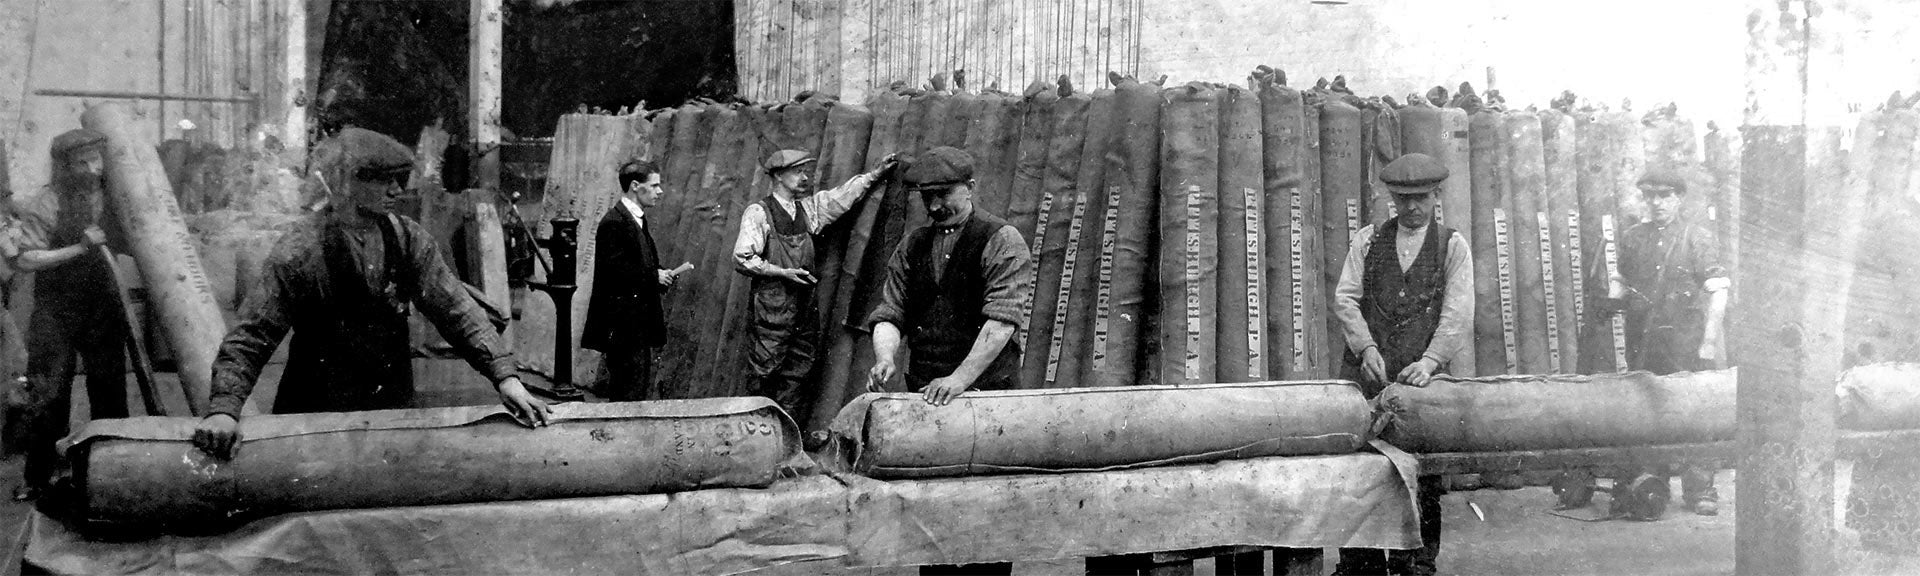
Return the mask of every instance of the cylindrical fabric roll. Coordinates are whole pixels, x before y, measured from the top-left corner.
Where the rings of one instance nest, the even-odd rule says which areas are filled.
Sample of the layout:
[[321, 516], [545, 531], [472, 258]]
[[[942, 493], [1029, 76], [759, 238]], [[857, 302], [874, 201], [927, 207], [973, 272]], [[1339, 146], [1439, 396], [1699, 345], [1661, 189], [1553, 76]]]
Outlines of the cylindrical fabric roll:
[[1037, 83], [1015, 107], [1020, 123], [1014, 171], [1010, 184], [1010, 200], [1006, 218], [1035, 249], [1040, 245], [1037, 228], [1039, 204], [1042, 197], [1042, 184], [1046, 170], [1047, 148], [1051, 133], [1049, 118], [1052, 103], [1059, 99], [1056, 92], [1049, 84]]
[[1164, 109], [1162, 120], [1159, 286], [1161, 320], [1159, 382], [1163, 384], [1197, 384], [1215, 380], [1216, 321], [1215, 300], [1217, 289], [1219, 110], [1220, 90], [1197, 83], [1162, 90]]
[[182, 216], [154, 144], [136, 137], [133, 128], [134, 117], [124, 104], [110, 102], [89, 106], [80, 119], [83, 126], [107, 137], [105, 172], [109, 175], [107, 190], [150, 295], [149, 301], [177, 358], [180, 389], [162, 391], [161, 396], [183, 396], [186, 408], [193, 416], [204, 416], [208, 408], [213, 360], [226, 333], [226, 326], [199, 255]]
[[[894, 246], [904, 231], [905, 214], [910, 205], [897, 177], [890, 177], [881, 184], [884, 188], [873, 192], [876, 196], [863, 205], [848, 243], [847, 274], [851, 281], [843, 281], [836, 307], [847, 326], [854, 328], [850, 342], [837, 342], [829, 354], [843, 354], [843, 350], [851, 350], [847, 376], [849, 387], [864, 387], [868, 372], [875, 361], [871, 343], [871, 332], [865, 321], [878, 300], [888, 259], [892, 256]], [[866, 160], [869, 168], [876, 168], [886, 156], [900, 151], [908, 98], [888, 91], [870, 96], [867, 105], [875, 118], [869, 136]]]
[[1552, 359], [1552, 373], [1576, 373], [1578, 357], [1579, 311], [1584, 307], [1586, 295], [1581, 284], [1582, 272], [1579, 231], [1575, 131], [1572, 118], [1556, 109], [1540, 113], [1546, 181], [1544, 206], [1548, 228], [1547, 243], [1551, 258], [1551, 274], [1543, 277], [1548, 298], [1548, 337], [1551, 350], [1557, 351], [1557, 358]]
[[[860, 390], [864, 390], [863, 381], [852, 380], [854, 333], [844, 324], [846, 297], [861, 271], [860, 265], [872, 219], [860, 218], [883, 200], [884, 196], [870, 195], [852, 207], [833, 224], [824, 230], [818, 242], [821, 252], [817, 269], [821, 282], [815, 289], [819, 324], [819, 391], [810, 413], [801, 424], [806, 431], [825, 430], [838, 410]], [[828, 153], [825, 182], [842, 182], [868, 168], [867, 151], [874, 119], [864, 106], [840, 103], [829, 110], [825, 143]]]
[[1333, 319], [1331, 312], [1331, 293], [1324, 280], [1327, 263], [1324, 227], [1326, 202], [1322, 180], [1322, 162], [1321, 117], [1319, 104], [1309, 92], [1304, 98], [1300, 152], [1302, 180], [1299, 193], [1302, 216], [1297, 222], [1303, 249], [1301, 282], [1303, 301], [1299, 318], [1303, 323], [1295, 327], [1305, 342], [1305, 354], [1308, 362], [1299, 373], [1289, 373], [1289, 378], [1331, 378], [1340, 374], [1342, 361], [1337, 352], [1345, 348], [1344, 340], [1330, 340], [1326, 335]]
[[1920, 428], [1920, 364], [1899, 362], [1857, 366], [1842, 373], [1836, 385], [1839, 404], [1839, 424], [1843, 429], [1863, 431], [1903, 430]]
[[[1468, 160], [1470, 156], [1467, 138], [1467, 117], [1464, 111], [1456, 108], [1438, 108], [1419, 102], [1399, 110], [1404, 149], [1408, 153], [1428, 154], [1448, 167], [1449, 177], [1441, 183], [1441, 190], [1435, 201], [1435, 218], [1437, 223], [1453, 229], [1468, 246], [1472, 246], [1471, 187], [1472, 174]], [[1477, 365], [1474, 350], [1470, 347], [1451, 360], [1446, 368], [1447, 373], [1462, 376], [1477, 375]], [[1467, 342], [1474, 342], [1473, 326], [1469, 323]]]
[[1510, 263], [1511, 254], [1501, 248], [1509, 242], [1509, 235], [1503, 231], [1506, 223], [1506, 131], [1500, 114], [1484, 110], [1472, 115], [1470, 122], [1472, 197], [1472, 247], [1477, 298], [1475, 311], [1476, 361], [1479, 374], [1511, 374], [1517, 369], [1517, 355], [1512, 330], [1512, 311], [1511, 269], [1503, 266]]
[[1513, 300], [1518, 374], [1546, 374], [1558, 372], [1558, 350], [1552, 346], [1547, 318], [1549, 305], [1545, 291], [1546, 277], [1551, 271], [1551, 247], [1542, 200], [1545, 176], [1541, 127], [1538, 117], [1528, 112], [1515, 112], [1504, 117], [1507, 139], [1507, 209]]
[[1146, 328], [1153, 315], [1149, 296], [1155, 293], [1152, 263], [1156, 252], [1152, 242], [1157, 231], [1161, 100], [1161, 86], [1124, 78], [1115, 88], [1114, 136], [1117, 140], [1104, 160], [1109, 206], [1117, 207], [1111, 262], [1110, 292], [1104, 315], [1106, 337], [1104, 359], [1095, 370], [1097, 386], [1130, 386], [1140, 382], [1142, 370], [1142, 345], [1156, 337]]
[[1387, 106], [1363, 108], [1362, 114], [1365, 184], [1365, 214], [1367, 223], [1373, 225], [1383, 223], [1396, 214], [1391, 192], [1379, 176], [1380, 169], [1405, 153], [1398, 111]]
[[870, 394], [855, 401], [836, 423], [835, 432], [854, 444], [853, 461], [856, 472], [879, 478], [959, 476], [976, 474], [1097, 471], [1270, 456], [1347, 453], [1362, 445], [1372, 419], [1371, 408], [1351, 382], [1305, 381], [1187, 386], [1132, 386], [1029, 391], [970, 392], [944, 407], [932, 407], [915, 394]]
[[[1265, 273], [1270, 282], [1265, 291], [1267, 363], [1269, 376], [1280, 378], [1307, 378], [1312, 366], [1319, 365], [1321, 356], [1309, 361], [1303, 331], [1306, 300], [1304, 289], [1316, 276], [1306, 276], [1304, 237], [1313, 229], [1302, 227], [1306, 211], [1303, 190], [1304, 104], [1299, 91], [1262, 81], [1260, 88], [1262, 152], [1264, 180], [1263, 216], [1265, 244], [1269, 246], [1264, 262]], [[1318, 214], [1318, 206], [1312, 206], [1311, 211]]]
[[1265, 362], [1266, 310], [1264, 299], [1267, 287], [1265, 266], [1267, 246], [1263, 234], [1264, 229], [1261, 104], [1255, 92], [1234, 85], [1224, 90], [1221, 105], [1219, 168], [1219, 289], [1217, 295], [1217, 372], [1219, 382], [1256, 381], [1266, 379]]
[[[667, 181], [672, 152], [671, 148], [680, 122], [677, 109], [670, 108], [658, 111], [652, 118], [652, 130], [649, 134], [649, 150], [647, 159], [653, 162], [661, 173], [663, 187], [668, 187]], [[684, 194], [675, 194], [661, 197], [660, 209], [666, 212], [663, 219], [672, 221], [672, 228], [667, 223], [655, 224], [657, 231], [670, 235], [676, 229], [681, 210], [685, 204]], [[679, 252], [670, 253], [669, 249], [663, 246], [658, 247], [662, 261], [675, 261], [670, 256], [680, 256]]]
[[1092, 99], [1082, 93], [1061, 98], [1050, 106], [1048, 121], [1050, 132], [1036, 235], [1040, 248], [1036, 264], [1036, 281], [1022, 372], [1022, 388], [1050, 388], [1056, 380], [1065, 333], [1070, 283], [1062, 281], [1074, 274], [1072, 267], [1077, 261], [1081, 219], [1086, 209], [1084, 199], [1076, 188], [1076, 178], [1086, 136], [1088, 110]]
[[1394, 420], [1383, 437], [1396, 446], [1415, 453], [1468, 452], [1497, 452], [1696, 443], [1729, 440], [1735, 437], [1735, 407], [1736, 373], [1732, 369], [1658, 376], [1644, 372], [1584, 376], [1564, 375], [1501, 376], [1467, 379], [1440, 376], [1424, 387], [1389, 385], [1375, 401]]
[[1363, 199], [1365, 152], [1362, 148], [1361, 136], [1362, 128], [1360, 110], [1339, 100], [1328, 100], [1321, 105], [1319, 131], [1320, 141], [1322, 208], [1322, 265], [1321, 286], [1324, 296], [1322, 333], [1326, 341], [1326, 362], [1336, 370], [1343, 363], [1347, 348], [1343, 326], [1330, 311], [1336, 287], [1355, 235], [1364, 226]]
[[669, 492], [707, 488], [768, 486], [786, 470], [810, 467], [792, 422], [767, 398], [722, 398], [705, 400], [557, 405], [550, 425], [532, 431], [513, 422], [498, 406], [248, 417], [241, 425], [244, 442], [232, 461], [215, 460], [192, 446], [195, 419], [149, 417], [91, 422], [67, 451], [75, 463], [79, 518], [92, 523], [154, 527], [203, 528], [207, 523], [297, 511], [432, 505]]
[[1614, 182], [1616, 186], [1615, 199], [1617, 203], [1615, 217], [1622, 231], [1647, 218], [1647, 208], [1645, 200], [1638, 191], [1637, 181], [1647, 168], [1647, 151], [1645, 147], [1642, 122], [1636, 115], [1623, 112], [1602, 113], [1598, 120], [1621, 141], [1619, 179]]
[[[984, 98], [980, 94], [969, 92], [955, 92], [951, 98], [947, 110], [947, 119], [938, 135], [938, 140], [928, 147], [941, 145], [967, 149], [968, 134], [976, 130], [983, 113]], [[976, 173], [980, 164], [980, 159], [976, 156]]]
[[1588, 304], [1581, 312], [1582, 317], [1579, 347], [1581, 354], [1578, 370], [1582, 373], [1605, 373], [1625, 370], [1624, 327], [1621, 319], [1602, 310], [1597, 304], [1608, 295], [1609, 280], [1617, 264], [1617, 234], [1624, 230], [1615, 213], [1622, 174], [1622, 148], [1628, 146], [1618, 131], [1610, 129], [1601, 116], [1576, 117], [1576, 163], [1579, 176], [1576, 186], [1581, 214], [1582, 263], [1585, 267], [1582, 283]]
[[1054, 387], [1084, 387], [1092, 380], [1094, 369], [1105, 359], [1097, 357], [1104, 328], [1099, 321], [1100, 294], [1108, 287], [1101, 280], [1110, 280], [1112, 224], [1116, 215], [1103, 182], [1105, 173], [1101, 159], [1113, 143], [1114, 91], [1105, 89], [1093, 92], [1086, 119], [1086, 134], [1074, 178], [1077, 200], [1083, 207], [1076, 222], [1079, 234], [1068, 233], [1076, 243], [1070, 252], [1074, 258], [1062, 280], [1068, 293], [1061, 352]]
[[[676, 111], [673, 141], [667, 155], [663, 186], [680, 196], [672, 242], [660, 242], [662, 262], [693, 262], [697, 268], [677, 281], [678, 288], [662, 295], [662, 309], [681, 312], [667, 316], [665, 323], [669, 341], [687, 342], [692, 345], [663, 348], [655, 365], [662, 398], [695, 398], [694, 375], [702, 368], [697, 348], [713, 336], [712, 323], [719, 317], [696, 305], [723, 278], [704, 269], [711, 261], [708, 244], [713, 236], [714, 205], [711, 190], [705, 187], [705, 164], [718, 135], [723, 155], [729, 152], [738, 154], [743, 143], [737, 112], [721, 106], [696, 107], [689, 104]], [[540, 346], [545, 344], [529, 341], [525, 330], [517, 330], [522, 346]], [[731, 139], [726, 129], [736, 130]]]
[[967, 149], [976, 157], [976, 178], [980, 191], [976, 196], [989, 213], [1002, 217], [1010, 216], [1011, 188], [1016, 169], [1021, 117], [1017, 99], [993, 94], [984, 94], [980, 96], [981, 110], [974, 129], [968, 133]]

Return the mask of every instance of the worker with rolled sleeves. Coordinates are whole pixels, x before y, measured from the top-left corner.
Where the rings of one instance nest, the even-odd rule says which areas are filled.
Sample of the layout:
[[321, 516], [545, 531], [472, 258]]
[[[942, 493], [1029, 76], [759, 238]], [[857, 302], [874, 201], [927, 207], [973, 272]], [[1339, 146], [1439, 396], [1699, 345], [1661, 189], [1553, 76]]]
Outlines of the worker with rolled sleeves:
[[[1721, 259], [1715, 234], [1678, 213], [1687, 184], [1682, 175], [1659, 167], [1645, 173], [1636, 184], [1647, 202], [1649, 218], [1628, 228], [1621, 236], [1619, 269], [1609, 283], [1610, 310], [1624, 315], [1628, 368], [1660, 374], [1711, 369], [1722, 348], [1724, 320], [1731, 283]], [[1716, 515], [1718, 507], [1712, 470], [1691, 464], [1680, 466], [1683, 502], [1698, 515]], [[1659, 499], [1660, 505], [1624, 511], [1640, 519], [1658, 519], [1669, 491], [1667, 475], [1636, 474], [1615, 483], [1616, 493], [1638, 481], [1652, 483], [1649, 495]]]
[[513, 357], [481, 306], [443, 260], [436, 241], [419, 222], [389, 212], [413, 168], [412, 151], [386, 135], [349, 127], [314, 148], [311, 164], [328, 194], [328, 208], [297, 223], [277, 241], [240, 309], [238, 322], [221, 344], [212, 368], [211, 412], [194, 431], [193, 444], [216, 457], [232, 458], [241, 440], [237, 419], [263, 368], [289, 330], [294, 334], [272, 413], [340, 412], [408, 408], [413, 394], [408, 315], [415, 305], [463, 358], [493, 385], [502, 403], [524, 426], [545, 425], [549, 407], [530, 395], [516, 374]]
[[[1474, 295], [1470, 246], [1454, 231], [1434, 222], [1435, 199], [1449, 172], [1445, 165], [1426, 154], [1410, 153], [1393, 160], [1381, 170], [1380, 177], [1392, 193], [1397, 215], [1380, 225], [1361, 228], [1348, 254], [1335, 291], [1335, 309], [1347, 343], [1346, 377], [1358, 382], [1368, 397], [1376, 396], [1390, 382], [1424, 387], [1434, 374], [1445, 372], [1453, 359], [1467, 350]], [[1385, 551], [1370, 549], [1342, 549], [1336, 574], [1435, 574], [1441, 534], [1440, 476], [1422, 476], [1419, 481], [1418, 500], [1423, 548], [1411, 551]]]
[[[907, 341], [911, 357], [904, 376], [911, 391], [921, 393], [927, 403], [942, 407], [969, 390], [1011, 389], [1021, 361], [1020, 344], [1013, 339], [1026, 322], [1021, 310], [1031, 295], [1034, 271], [1029, 248], [1015, 227], [973, 204], [973, 157], [961, 150], [942, 145], [903, 163], [900, 176], [907, 191], [921, 197], [931, 222], [908, 233], [888, 261], [880, 301], [866, 321], [872, 329], [876, 362], [869, 374], [868, 390], [879, 392], [897, 371], [896, 359], [903, 336]], [[1011, 563], [954, 566], [926, 566], [920, 574], [1009, 574]]]
[[[810, 271], [817, 257], [813, 237], [844, 214], [869, 192], [877, 178], [892, 166], [891, 156], [876, 170], [854, 176], [839, 187], [815, 194], [813, 169], [817, 159], [801, 150], [779, 150], [770, 155], [761, 166], [775, 183], [769, 195], [745, 208], [732, 254], [737, 271], [752, 278], [749, 301], [753, 331], [748, 368], [758, 394], [773, 399], [794, 418], [804, 421], [813, 396], [810, 384], [817, 342], [817, 313], [813, 291], [817, 279]], [[824, 434], [811, 434], [807, 441], [811, 449], [824, 441]]]
[[42, 192], [15, 205], [0, 232], [0, 253], [14, 269], [34, 273], [33, 308], [27, 332], [28, 445], [23, 484], [13, 493], [16, 500], [33, 499], [52, 482], [59, 455], [53, 443], [68, 433], [71, 391], [77, 362], [85, 363], [87, 391], [92, 418], [127, 418], [125, 346], [129, 331], [110, 265], [97, 247], [105, 244], [115, 253], [128, 253], [128, 243], [114, 205], [107, 194], [106, 137], [98, 132], [78, 128], [57, 136], [51, 144], [52, 180]]

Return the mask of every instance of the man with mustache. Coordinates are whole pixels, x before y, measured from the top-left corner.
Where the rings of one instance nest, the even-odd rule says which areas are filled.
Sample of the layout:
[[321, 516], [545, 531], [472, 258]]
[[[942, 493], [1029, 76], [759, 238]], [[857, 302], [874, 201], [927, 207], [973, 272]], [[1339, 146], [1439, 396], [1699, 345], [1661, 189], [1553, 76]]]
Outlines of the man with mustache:
[[328, 208], [298, 223], [277, 242], [240, 310], [238, 323], [228, 334], [213, 364], [211, 414], [202, 420], [192, 439], [197, 447], [217, 457], [232, 458], [240, 441], [237, 418], [262, 369], [289, 330], [295, 334], [272, 413], [342, 412], [410, 407], [413, 393], [408, 315], [415, 305], [469, 364], [492, 382], [503, 405], [525, 426], [545, 425], [548, 406], [531, 396], [515, 373], [514, 359], [481, 307], [443, 259], [431, 235], [419, 222], [389, 213], [413, 168], [412, 151], [388, 136], [350, 126], [315, 148], [310, 163], [328, 193]]
[[[773, 399], [796, 420], [806, 421], [811, 399], [808, 382], [813, 369], [817, 336], [817, 316], [813, 288], [817, 280], [811, 272], [816, 254], [813, 237], [844, 214], [870, 190], [875, 180], [892, 165], [891, 156], [875, 171], [856, 175], [839, 187], [815, 194], [813, 169], [817, 159], [801, 150], [778, 150], [761, 164], [775, 185], [769, 195], [745, 208], [733, 252], [737, 272], [751, 277], [750, 306], [754, 332], [749, 358], [749, 373], [759, 394]], [[808, 435], [807, 443], [810, 450], [824, 443], [824, 433]]]
[[[1361, 228], [1349, 252], [1336, 287], [1334, 307], [1348, 344], [1346, 377], [1359, 383], [1369, 399], [1393, 382], [1424, 387], [1434, 374], [1445, 372], [1452, 359], [1467, 350], [1474, 300], [1470, 246], [1450, 228], [1433, 223], [1437, 195], [1449, 172], [1445, 165], [1425, 154], [1408, 153], [1384, 166], [1379, 175], [1391, 192], [1398, 214], [1381, 225]], [[1435, 574], [1441, 534], [1440, 497], [1443, 492], [1439, 476], [1421, 476], [1417, 492], [1423, 547], [1417, 550], [1384, 552], [1370, 549], [1342, 549], [1335, 574]]]
[[127, 417], [125, 347], [128, 330], [110, 266], [96, 248], [104, 243], [116, 253], [127, 253], [128, 245], [113, 204], [106, 199], [105, 135], [81, 128], [58, 135], [51, 144], [52, 180], [43, 193], [18, 205], [0, 237], [0, 252], [16, 270], [35, 273], [33, 296], [34, 307], [27, 332], [29, 408], [29, 433], [24, 485], [14, 491], [15, 500], [33, 499], [51, 483], [59, 457], [53, 442], [69, 433], [68, 411], [77, 361], [84, 362], [91, 415], [94, 419]]
[[[868, 389], [877, 392], [896, 372], [895, 360], [903, 336], [908, 340], [910, 359], [905, 375], [910, 391], [921, 393], [928, 404], [944, 406], [970, 389], [995, 390], [1011, 388], [1021, 362], [1020, 344], [1013, 338], [1026, 323], [1021, 308], [1031, 295], [1034, 271], [1029, 248], [1015, 227], [973, 204], [973, 159], [966, 151], [944, 146], [931, 149], [902, 166], [901, 178], [908, 192], [920, 195], [931, 221], [904, 237], [887, 265], [879, 304], [866, 319], [872, 330], [876, 363], [869, 372]], [[1010, 562], [953, 566], [922, 566], [920, 574], [1010, 574]]]

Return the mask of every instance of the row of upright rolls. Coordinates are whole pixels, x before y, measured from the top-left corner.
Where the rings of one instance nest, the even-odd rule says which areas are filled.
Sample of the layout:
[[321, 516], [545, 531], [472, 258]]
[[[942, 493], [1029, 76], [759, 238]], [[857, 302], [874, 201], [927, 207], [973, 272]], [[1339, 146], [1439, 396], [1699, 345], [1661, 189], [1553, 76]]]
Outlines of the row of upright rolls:
[[[1392, 217], [1390, 194], [1376, 177], [1380, 167], [1405, 152], [1429, 153], [1451, 167], [1439, 200], [1439, 221], [1463, 235], [1473, 249], [1477, 300], [1474, 348], [1451, 367], [1461, 375], [1592, 373], [1622, 370], [1622, 326], [1590, 311], [1619, 255], [1610, 242], [1645, 213], [1634, 183], [1646, 165], [1666, 165], [1693, 178], [1687, 214], [1722, 229], [1737, 182], [1735, 139], [1710, 130], [1703, 154], [1692, 124], [1667, 110], [1645, 115], [1605, 110], [1508, 111], [1394, 103], [1320, 89], [1296, 90], [1270, 74], [1243, 86], [1196, 83], [1169, 86], [1116, 76], [1096, 91], [1036, 82], [1021, 94], [895, 87], [855, 104], [811, 94], [797, 102], [759, 105], [700, 103], [650, 112], [649, 154], [663, 163], [667, 196], [655, 231], [665, 262], [693, 261], [697, 266], [668, 297], [670, 343], [657, 368], [666, 398], [746, 394], [738, 369], [747, 339], [745, 278], [731, 272], [730, 248], [743, 208], [769, 192], [756, 161], [778, 148], [798, 148], [821, 157], [821, 186], [835, 185], [895, 153], [913, 155], [942, 144], [967, 150], [975, 156], [977, 206], [1008, 219], [1029, 243], [1037, 274], [1024, 334], [1021, 388], [1184, 384], [1339, 377], [1345, 349], [1330, 300], [1355, 233]], [[876, 302], [884, 263], [908, 231], [927, 222], [919, 200], [890, 182], [829, 228], [819, 244], [820, 395], [810, 414], [796, 415], [806, 429], [819, 430], [863, 387], [872, 352], [863, 321]]]

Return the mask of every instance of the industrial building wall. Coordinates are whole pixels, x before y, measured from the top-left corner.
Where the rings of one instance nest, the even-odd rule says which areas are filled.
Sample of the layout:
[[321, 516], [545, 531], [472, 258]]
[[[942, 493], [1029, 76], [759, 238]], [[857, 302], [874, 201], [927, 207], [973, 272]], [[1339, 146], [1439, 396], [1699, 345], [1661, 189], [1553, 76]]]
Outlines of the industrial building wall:
[[47, 176], [47, 144], [61, 132], [79, 127], [79, 116], [90, 98], [36, 95], [40, 89], [185, 94], [256, 98], [256, 104], [138, 101], [137, 108], [145, 117], [138, 129], [167, 138], [182, 138], [181, 119], [192, 121], [194, 139], [230, 148], [247, 134], [249, 124], [270, 123], [282, 116], [275, 108], [287, 92], [283, 70], [287, 8], [297, 4], [276, 0], [0, 0], [0, 140], [6, 141], [6, 185], [16, 192], [43, 186]]
[[[1565, 89], [1617, 109], [1629, 97], [1638, 111], [1673, 101], [1690, 117], [1737, 126], [1745, 105], [1746, 2], [1670, 2], [1662, 0], [1617, 0], [1603, 3], [1512, 0], [1356, 0], [1343, 4], [1317, 4], [1307, 0], [1186, 0], [1166, 3], [1128, 0], [734, 0], [742, 95], [754, 101], [778, 101], [810, 88], [833, 92], [850, 101], [862, 101], [874, 88], [900, 79], [920, 86], [933, 73], [965, 67], [975, 89], [997, 81], [1002, 91], [1017, 92], [1029, 82], [1066, 75], [1083, 87], [1102, 82], [1108, 69], [1149, 79], [1165, 74], [1174, 82], [1243, 80], [1253, 67], [1264, 64], [1286, 69], [1294, 86], [1311, 86], [1315, 78], [1345, 75], [1356, 92], [1400, 96], [1442, 84], [1452, 89], [1464, 80], [1485, 89], [1489, 67], [1509, 104], [1543, 106]], [[1861, 98], [1856, 107], [1865, 108], [1919, 74], [1920, 4], [1890, 0], [1860, 0], [1832, 7], [1825, 17], [1849, 28], [1842, 72], [1814, 81], [1834, 84], [1828, 92]]]

